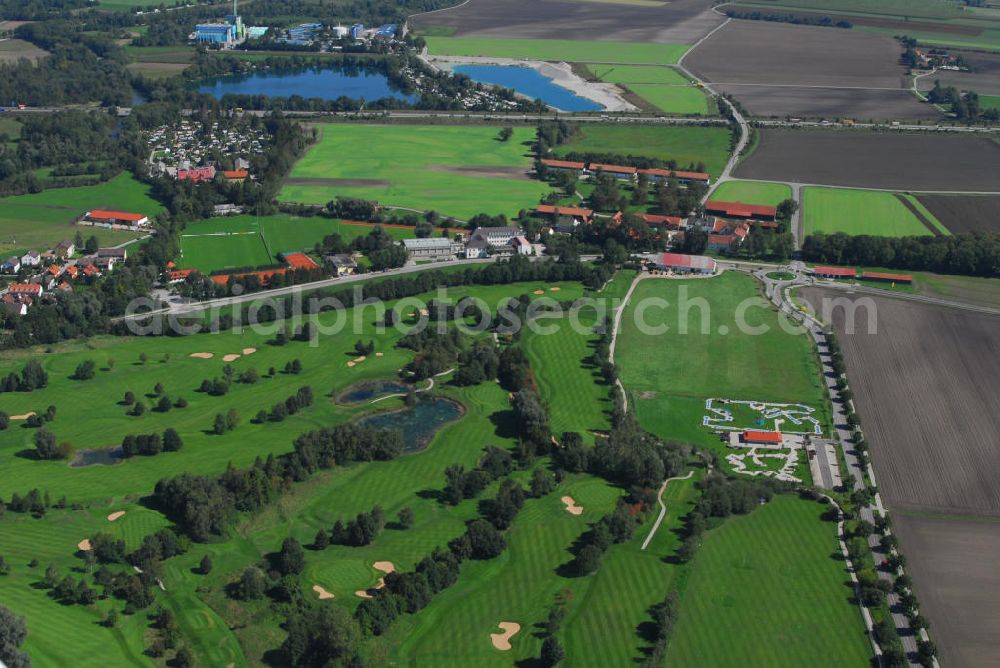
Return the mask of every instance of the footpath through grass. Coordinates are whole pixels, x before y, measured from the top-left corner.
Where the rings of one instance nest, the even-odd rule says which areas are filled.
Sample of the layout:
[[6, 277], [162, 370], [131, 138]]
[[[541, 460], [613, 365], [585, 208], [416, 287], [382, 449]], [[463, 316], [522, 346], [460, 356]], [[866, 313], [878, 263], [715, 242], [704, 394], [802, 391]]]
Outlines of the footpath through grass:
[[[748, 400], [803, 403], [816, 409], [819, 420], [829, 425], [829, 411], [817, 360], [808, 335], [782, 330], [777, 312], [759, 295], [758, 282], [743, 273], [726, 272], [714, 278], [685, 280], [647, 279], [638, 284], [623, 316], [616, 348], [616, 358], [622, 380], [641, 425], [663, 438], [674, 438], [718, 448], [719, 441], [702, 423], [705, 400], [712, 397]], [[749, 333], [761, 327], [767, 328], [763, 334]]]
[[[893, 237], [933, 234], [931, 230], [891, 192], [858, 190], [842, 188], [807, 187], [803, 189], [802, 215], [806, 234], [842, 232], [852, 235], [867, 235]], [[903, 195], [940, 233], [949, 234], [946, 228], [912, 196]]]
[[381, 204], [437, 211], [444, 215], [467, 219], [478, 213], [516, 215], [521, 208], [533, 208], [549, 190], [548, 185], [527, 176], [532, 167], [531, 145], [534, 138], [534, 128], [515, 128], [514, 134], [506, 143], [496, 139], [500, 127], [322, 124], [323, 138], [295, 165], [279, 196], [284, 201], [325, 204], [338, 196], [356, 197], [377, 201]]
[[560, 61], [594, 63], [658, 64], [675, 64], [690, 46], [682, 44], [662, 44], [604, 41], [463, 37], [427, 36], [426, 40], [429, 53], [433, 55], [468, 56], [485, 56], [529, 60]]
[[719, 126], [703, 127], [639, 125], [635, 126], [619, 125], [589, 125], [579, 129], [579, 135], [570, 141], [555, 147], [553, 151], [557, 157], [572, 152], [588, 152], [639, 156], [676, 161], [680, 169], [701, 162], [705, 163], [708, 172], [714, 177], [721, 173], [729, 156], [730, 133], [728, 128]]
[[72, 223], [87, 211], [103, 208], [143, 214], [152, 217], [164, 208], [149, 195], [150, 188], [136, 180], [127, 172], [108, 181], [97, 185], [65, 188], [51, 188], [39, 193], [0, 198], [0, 248], [3, 252], [29, 249], [46, 250], [65, 239], [72, 239], [79, 230], [85, 238], [95, 234], [102, 245], [116, 245], [140, 235], [125, 231], [110, 231], [99, 227], [77, 226]]
[[840, 556], [835, 523], [821, 521], [825, 505], [782, 494], [748, 516], [731, 517], [720, 527], [708, 532], [694, 560], [682, 595], [679, 616], [668, 649], [666, 665], [686, 666], [707, 665], [720, 667], [765, 666], [863, 667], [871, 664], [872, 652], [853, 594], [848, 573]]

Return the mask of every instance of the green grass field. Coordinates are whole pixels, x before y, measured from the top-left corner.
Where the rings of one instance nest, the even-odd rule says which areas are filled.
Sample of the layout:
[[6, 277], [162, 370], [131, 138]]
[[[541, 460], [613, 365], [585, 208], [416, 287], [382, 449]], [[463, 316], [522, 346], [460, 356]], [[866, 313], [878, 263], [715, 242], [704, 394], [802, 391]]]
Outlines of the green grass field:
[[[669, 280], [647, 279], [638, 285], [623, 316], [617, 344], [616, 363], [641, 425], [658, 435], [710, 446], [719, 446], [719, 441], [702, 423], [705, 400], [712, 397], [751, 400], [804, 403], [817, 409], [817, 418], [829, 425], [829, 410], [811, 340], [805, 334], [787, 333], [779, 327], [778, 314], [759, 297], [757, 281], [745, 275], [730, 271], [710, 279]], [[642, 333], [636, 317], [640, 307], [645, 323], [651, 327], [669, 326], [664, 333]], [[746, 304], [742, 318], [748, 329], [740, 332], [737, 309]], [[763, 325], [769, 330], [759, 335], [748, 333]], [[666, 308], [656, 298], [668, 300]]]
[[790, 496], [779, 496], [747, 516], [731, 517], [721, 527], [708, 532], [692, 563], [691, 574], [683, 591], [678, 619], [668, 650], [666, 665], [757, 666], [869, 666], [873, 655], [852, 593], [849, 576], [840, 557], [835, 524], [821, 521], [824, 505]]
[[632, 83], [633, 84], [625, 84], [628, 89], [651, 104], [664, 113], [673, 114], [707, 115], [714, 109], [714, 105], [710, 105], [708, 98], [702, 89], [694, 86]]
[[650, 157], [665, 160], [675, 159], [681, 169], [691, 163], [704, 162], [709, 173], [714, 177], [722, 171], [728, 158], [730, 133], [726, 127], [640, 126], [600, 125], [581, 128], [579, 136], [573, 140], [555, 147], [554, 153], [558, 156], [574, 151], [607, 153]]
[[686, 85], [691, 82], [679, 71], [671, 67], [638, 65], [610, 65], [593, 64], [586, 66], [596, 78], [609, 83]]
[[519, 59], [596, 63], [647, 64], [674, 64], [690, 46], [681, 44], [663, 44], [599, 41], [495, 38], [430, 36], [426, 38], [429, 53], [435, 55], [470, 56], [487, 56]]
[[549, 190], [547, 185], [525, 175], [531, 167], [530, 144], [534, 135], [533, 128], [517, 128], [508, 142], [497, 141], [498, 127], [466, 126], [359, 125], [323, 124], [323, 138], [294, 167], [279, 196], [282, 201], [324, 204], [338, 195], [376, 200], [382, 204], [437, 211], [445, 215], [466, 219], [480, 213], [515, 215], [521, 208], [533, 208]]
[[110, 231], [97, 227], [72, 225], [73, 221], [87, 211], [100, 208], [107, 208], [145, 214], [152, 217], [164, 208], [150, 197], [148, 187], [137, 181], [130, 174], [124, 173], [109, 181], [98, 185], [45, 190], [41, 193], [0, 198], [0, 252], [32, 249], [45, 250], [65, 239], [72, 239], [78, 230], [86, 237], [96, 235], [102, 245], [118, 244], [140, 235], [124, 231]]
[[725, 201], [736, 201], [750, 204], [775, 206], [784, 200], [792, 196], [791, 188], [785, 184], [748, 181], [725, 181], [713, 193], [711, 199]]
[[987, 109], [1000, 109], [1000, 95], [981, 95], [979, 98], [982, 108]]
[[[818, 187], [807, 187], [803, 189], [802, 214], [806, 235], [819, 231], [830, 233], [842, 232], [852, 235], [862, 234], [895, 237], [932, 234], [928, 228], [890, 192]], [[943, 234], [949, 233], [943, 225], [912, 196], [904, 195]]]

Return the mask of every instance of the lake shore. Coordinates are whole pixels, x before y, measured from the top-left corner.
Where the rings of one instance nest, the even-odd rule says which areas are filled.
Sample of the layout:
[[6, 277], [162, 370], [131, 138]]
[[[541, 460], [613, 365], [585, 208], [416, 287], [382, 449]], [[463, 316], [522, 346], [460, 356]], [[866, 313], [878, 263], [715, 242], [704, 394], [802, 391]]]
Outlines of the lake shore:
[[440, 70], [453, 71], [455, 67], [463, 65], [491, 65], [524, 67], [531, 68], [557, 85], [579, 96], [593, 101], [601, 105], [609, 112], [620, 112], [639, 111], [636, 107], [624, 99], [622, 90], [613, 84], [587, 81], [574, 73], [570, 64], [564, 62], [556, 63], [493, 57], [424, 55], [420, 57], [430, 66]]

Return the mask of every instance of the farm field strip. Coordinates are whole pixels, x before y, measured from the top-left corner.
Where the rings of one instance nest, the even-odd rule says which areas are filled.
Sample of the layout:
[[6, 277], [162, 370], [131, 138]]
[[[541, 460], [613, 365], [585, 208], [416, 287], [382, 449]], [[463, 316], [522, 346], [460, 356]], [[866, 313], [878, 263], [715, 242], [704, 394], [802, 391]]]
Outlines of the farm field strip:
[[[816, 187], [803, 187], [801, 207], [806, 235], [818, 232], [842, 232], [853, 235], [862, 234], [895, 237], [931, 234], [934, 229], [945, 229], [939, 224], [929, 229], [901, 199], [899, 195], [887, 192]], [[930, 221], [937, 222], [931, 215]]]
[[682, 44], [657, 44], [603, 41], [588, 41], [549, 39], [525, 39], [470, 37], [440, 37], [430, 36], [426, 38], [429, 53], [436, 55], [463, 56], [483, 56], [530, 60], [560, 61], [595, 63], [650, 64], [674, 64], [684, 53], [688, 47]]
[[768, 182], [740, 181], [731, 180], [722, 183], [712, 194], [711, 199], [725, 201], [736, 201], [750, 204], [775, 206], [784, 200], [792, 197], [791, 187], [785, 184]]

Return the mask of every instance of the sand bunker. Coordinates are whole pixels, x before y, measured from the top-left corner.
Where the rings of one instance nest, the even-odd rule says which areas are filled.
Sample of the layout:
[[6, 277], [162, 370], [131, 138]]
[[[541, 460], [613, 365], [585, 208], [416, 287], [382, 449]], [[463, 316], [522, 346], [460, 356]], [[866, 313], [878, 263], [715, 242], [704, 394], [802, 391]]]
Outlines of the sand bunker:
[[363, 362], [368, 358], [365, 356], [360, 356], [354, 359], [354, 363], [359, 363]]
[[544, 290], [539, 289], [534, 291], [533, 294], [538, 295], [540, 295], [545, 294]]
[[353, 367], [357, 364], [353, 361], [348, 361], [347, 364], [348, 367]]
[[556, 286], [550, 288], [550, 291], [555, 292], [560, 291], [561, 289], [560, 287]]
[[382, 352], [378, 352], [374, 354], [376, 355], [374, 356], [379, 357], [383, 357], [384, 355], [384, 353]]
[[124, 511], [117, 511], [108, 515], [106, 519], [110, 522], [114, 522], [122, 517], [127, 513]]
[[92, 548], [91, 543], [89, 539], [85, 539], [80, 541], [77, 546], [80, 551], [90, 551]]
[[252, 347], [248, 347], [243, 349], [242, 352], [243, 355], [250, 355], [258, 351], [257, 350], [257, 349]]
[[582, 514], [584, 510], [582, 506], [577, 506], [575, 500], [570, 496], [564, 496], [560, 500], [566, 505], [566, 509], [569, 513], [577, 516]]
[[490, 636], [494, 648], [503, 651], [509, 651], [511, 647], [510, 639], [519, 632], [521, 627], [517, 622], [501, 622], [497, 625], [502, 629], [503, 633], [491, 633]]
[[320, 600], [329, 599], [335, 598], [334, 594], [331, 593], [321, 586], [317, 584], [312, 587], [312, 590], [317, 593]]
[[203, 359], [210, 359], [214, 357], [214, 353], [208, 352], [199, 352], [190, 354], [190, 357], [194, 358]]
[[[370, 591], [383, 589], [385, 586], [385, 581], [384, 577], [381, 577], [375, 586], [367, 590], [359, 590], [355, 591], [355, 595], [361, 598], [372, 598]], [[379, 561], [374, 563], [373, 564], [373, 568], [386, 574], [394, 573], [396, 569], [392, 561]]]
[[37, 414], [34, 410], [29, 412], [21, 415], [16, 415], [10, 416], [10, 420], [25, 420]]
[[227, 354], [222, 358], [224, 362], [230, 362], [234, 361], [240, 357], [242, 356], [239, 354]]

